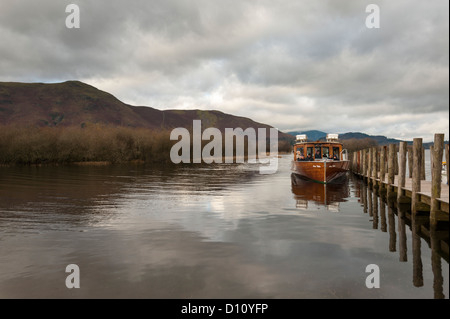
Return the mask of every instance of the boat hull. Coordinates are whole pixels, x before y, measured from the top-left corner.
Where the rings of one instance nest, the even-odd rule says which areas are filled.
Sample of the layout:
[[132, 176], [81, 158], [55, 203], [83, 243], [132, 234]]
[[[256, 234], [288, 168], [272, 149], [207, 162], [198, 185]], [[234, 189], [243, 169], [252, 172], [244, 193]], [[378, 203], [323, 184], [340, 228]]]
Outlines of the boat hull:
[[292, 161], [292, 172], [300, 176], [317, 182], [326, 184], [337, 180], [345, 175], [349, 169], [349, 160], [337, 161]]

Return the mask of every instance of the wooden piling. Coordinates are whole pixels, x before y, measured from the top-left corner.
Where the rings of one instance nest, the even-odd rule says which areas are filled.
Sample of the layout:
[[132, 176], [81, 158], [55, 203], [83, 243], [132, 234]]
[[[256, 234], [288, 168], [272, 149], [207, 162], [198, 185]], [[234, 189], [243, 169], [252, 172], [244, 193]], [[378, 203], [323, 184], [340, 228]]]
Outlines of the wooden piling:
[[445, 150], [446, 166], [447, 186], [449, 183], [449, 144], [446, 144]]
[[[365, 181], [369, 188], [374, 190], [387, 201], [405, 207], [405, 204], [411, 204], [412, 218], [419, 218], [421, 223], [425, 218], [426, 223], [430, 223], [430, 209], [432, 201], [431, 195], [432, 181], [422, 181], [424, 160], [423, 155], [423, 145], [422, 138], [415, 138], [412, 147], [408, 148], [407, 143], [402, 141], [399, 145], [399, 151], [397, 155], [396, 145], [392, 144], [386, 147], [365, 149], [358, 152], [354, 158], [355, 166], [354, 164], [353, 172], [358, 175]], [[442, 188], [433, 199], [435, 207], [433, 218], [438, 221], [448, 221], [449, 203], [448, 186], [443, 184], [436, 186]], [[445, 154], [448, 163], [448, 145], [444, 145], [440, 142], [443, 138], [439, 134], [439, 139], [436, 140], [438, 146], [434, 146], [441, 148], [440, 152], [441, 160], [436, 160], [436, 151], [432, 151], [433, 157], [432, 161], [434, 172], [434, 179], [436, 183], [436, 176], [440, 177], [440, 182], [442, 182], [442, 156]], [[399, 175], [395, 175], [395, 158], [398, 157]], [[407, 178], [408, 170], [406, 166], [409, 161], [409, 167], [412, 167], [412, 178]], [[372, 201], [366, 197], [366, 201]]]
[[407, 146], [407, 142], [400, 142], [399, 149], [399, 175], [398, 182], [397, 197], [397, 201], [400, 203], [403, 199], [403, 190], [405, 186], [406, 180], [406, 166]]
[[377, 148], [375, 147], [373, 148], [372, 149], [372, 174], [373, 184], [376, 188], [377, 184], [378, 173], [377, 160]]
[[387, 193], [388, 199], [389, 199], [393, 191], [393, 185], [395, 181], [395, 161], [394, 157], [396, 156], [395, 148], [395, 144], [390, 144], [389, 146], [388, 161], [388, 178]]
[[430, 166], [432, 169], [433, 165], [433, 155], [432, 155], [434, 152], [434, 147], [432, 144], [430, 147]]
[[399, 171], [398, 154], [398, 150], [397, 145], [394, 144], [394, 150], [395, 154], [394, 159], [395, 171], [395, 175], [398, 175]]
[[364, 173], [363, 174], [364, 179], [366, 179], [368, 175], [367, 176], [368, 172], [368, 163], [367, 159], [368, 155], [367, 154], [367, 150], [363, 150], [363, 160], [364, 164], [363, 169]]
[[362, 151], [358, 151], [359, 168], [359, 172], [362, 176], [363, 170], [362, 155]]
[[380, 185], [384, 185], [383, 184], [385, 180], [386, 170], [385, 160], [386, 162], [386, 147], [382, 147], [380, 157]]
[[413, 143], [413, 166], [412, 189], [412, 193], [411, 197], [412, 201], [412, 213], [415, 214], [417, 213], [418, 198], [418, 194], [421, 190], [421, 176], [422, 168], [421, 170], [422, 162], [422, 138], [414, 138]]
[[422, 147], [422, 151], [421, 164], [421, 180], [426, 180], [426, 176], [425, 163], [425, 149], [426, 148]]
[[364, 181], [365, 167], [365, 150], [361, 150], [360, 152], [361, 156], [361, 175]]
[[441, 197], [442, 167], [442, 162], [444, 143], [444, 134], [435, 134], [433, 153], [431, 153], [432, 163], [431, 171], [432, 177], [431, 201], [430, 222], [432, 224], [436, 224], [438, 220], [439, 203], [437, 199]]
[[409, 174], [409, 178], [412, 178], [413, 166], [413, 149], [412, 147], [408, 147], [408, 164]]
[[372, 158], [373, 154], [373, 150], [371, 147], [368, 151], [368, 171], [367, 175], [369, 183], [372, 184], [372, 170], [373, 162]]

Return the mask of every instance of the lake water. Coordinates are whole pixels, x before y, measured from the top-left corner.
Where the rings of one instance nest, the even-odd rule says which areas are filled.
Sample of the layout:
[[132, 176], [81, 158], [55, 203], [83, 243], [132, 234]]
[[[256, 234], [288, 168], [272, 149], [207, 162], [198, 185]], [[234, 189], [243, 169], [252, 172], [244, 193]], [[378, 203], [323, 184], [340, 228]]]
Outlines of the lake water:
[[[278, 173], [271, 175], [260, 175], [257, 166], [245, 164], [172, 167], [154, 167], [139, 165], [84, 167], [0, 167], [0, 298], [426, 298], [449, 297], [449, 278], [448, 257], [431, 249], [429, 239], [416, 236], [406, 219], [401, 219], [360, 181], [350, 176], [340, 185], [328, 186], [291, 180], [290, 156], [283, 156], [279, 161]], [[75, 263], [80, 269], [80, 289], [66, 288], [66, 267]], [[366, 285], [366, 266], [376, 264], [380, 271], [380, 288], [369, 289]]]

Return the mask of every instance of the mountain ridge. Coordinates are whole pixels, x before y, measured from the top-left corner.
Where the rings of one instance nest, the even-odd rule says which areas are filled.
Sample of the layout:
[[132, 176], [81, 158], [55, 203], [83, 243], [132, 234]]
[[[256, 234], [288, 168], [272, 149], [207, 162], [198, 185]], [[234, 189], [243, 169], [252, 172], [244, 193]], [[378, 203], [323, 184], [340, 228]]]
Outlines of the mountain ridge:
[[[90, 124], [103, 124], [117, 126], [150, 128], [157, 130], [164, 129], [168, 130], [178, 127], [191, 128], [194, 119], [202, 120], [202, 128], [213, 127], [217, 128], [223, 132], [227, 127], [246, 129], [250, 127], [255, 128], [273, 128], [269, 125], [257, 122], [249, 118], [230, 114], [217, 110], [160, 110], [147, 106], [135, 106], [124, 103], [113, 95], [81, 81], [72, 80], [63, 82], [49, 83], [0, 82], [0, 125], [34, 126], [45, 127], [67, 127], [74, 126], [83, 127]], [[390, 138], [380, 135], [370, 135], [359, 132], [349, 132], [340, 134], [339, 138], [343, 140], [368, 138], [376, 141], [379, 145], [398, 144], [401, 140]], [[324, 140], [327, 133], [319, 130], [310, 130], [308, 131], [294, 131], [286, 132], [278, 131], [280, 140], [292, 143], [295, 139], [295, 135], [306, 134], [310, 140]], [[433, 142], [424, 143], [424, 147], [429, 147]]]
[[[398, 144], [404, 140], [402, 140], [391, 138], [381, 135], [370, 135], [365, 133], [359, 132], [349, 132], [345, 133], [339, 133], [339, 139], [343, 141], [351, 139], [358, 139], [356, 140], [365, 139], [371, 139], [377, 142], [381, 146], [392, 144]], [[321, 140], [325, 140], [328, 133], [322, 131], [316, 130], [310, 130], [306, 131], [289, 131], [286, 133], [293, 135], [294, 137], [297, 135], [306, 134], [309, 140], [314, 141]], [[427, 142], [423, 143], [424, 148], [428, 148], [435, 143], [432, 142]], [[413, 141], [407, 141], [408, 145], [412, 145]], [[448, 145], [448, 140], [444, 142]]]
[[[140, 127], [154, 129], [172, 129], [178, 127], [191, 128], [194, 119], [202, 120], [202, 128], [215, 127], [222, 131], [228, 127], [245, 129], [250, 128], [273, 128], [269, 125], [257, 122], [249, 118], [234, 115], [215, 110], [160, 110], [146, 106], [132, 106], [121, 101], [111, 94], [79, 81], [67, 81], [56, 83], [33, 83], [11, 82], [0, 82], [0, 125], [16, 125], [48, 127], [57, 127], [84, 126], [90, 124], [101, 124], [131, 127]], [[294, 137], [278, 130], [280, 140], [292, 141]]]

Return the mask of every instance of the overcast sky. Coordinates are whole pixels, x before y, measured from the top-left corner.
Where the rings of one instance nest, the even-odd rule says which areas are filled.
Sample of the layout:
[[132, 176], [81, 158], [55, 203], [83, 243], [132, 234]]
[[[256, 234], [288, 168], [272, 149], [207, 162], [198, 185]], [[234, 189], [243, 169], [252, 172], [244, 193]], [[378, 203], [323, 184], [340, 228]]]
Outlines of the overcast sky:
[[[425, 141], [431, 141], [435, 132], [449, 134], [449, 0], [369, 0], [260, 0], [94, 0], [0, 0], [0, 81], [39, 82], [59, 82], [69, 80], [80, 80], [114, 95], [125, 103], [149, 106], [161, 109], [214, 109], [273, 125], [283, 131], [317, 129], [332, 133], [356, 131], [410, 140], [414, 137], [423, 137]], [[366, 6], [372, 2], [380, 7], [380, 29], [366, 28]], [[80, 29], [68, 29], [65, 24], [67, 4], [80, 6]]]

